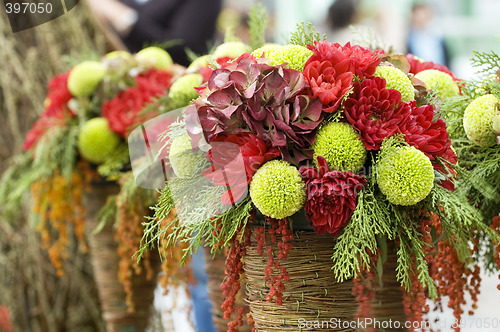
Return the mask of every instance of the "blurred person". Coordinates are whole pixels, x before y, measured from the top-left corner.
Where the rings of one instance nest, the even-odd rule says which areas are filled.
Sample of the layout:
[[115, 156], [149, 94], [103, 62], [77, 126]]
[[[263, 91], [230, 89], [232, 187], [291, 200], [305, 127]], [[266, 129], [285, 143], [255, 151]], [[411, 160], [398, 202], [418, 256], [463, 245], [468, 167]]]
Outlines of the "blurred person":
[[352, 40], [353, 36], [352, 25], [356, 24], [358, 17], [358, 8], [359, 0], [335, 0], [329, 8], [328, 12], [327, 21], [328, 24], [327, 41], [339, 43], [343, 45]]
[[410, 25], [407, 38], [407, 51], [420, 58], [426, 61], [430, 61], [447, 66], [449, 66], [449, 54], [442, 35], [437, 26], [433, 22], [433, 9], [427, 3], [415, 3], [412, 7]]
[[171, 41], [176, 44], [166, 48], [175, 62], [184, 66], [188, 66], [190, 62], [185, 50], [187, 48], [197, 54], [206, 54], [208, 50], [208, 44], [214, 36], [216, 25], [216, 20], [222, 7], [222, 0], [88, 0], [91, 8], [98, 20], [107, 25], [118, 34], [129, 51], [135, 53], [142, 49], [145, 45]]

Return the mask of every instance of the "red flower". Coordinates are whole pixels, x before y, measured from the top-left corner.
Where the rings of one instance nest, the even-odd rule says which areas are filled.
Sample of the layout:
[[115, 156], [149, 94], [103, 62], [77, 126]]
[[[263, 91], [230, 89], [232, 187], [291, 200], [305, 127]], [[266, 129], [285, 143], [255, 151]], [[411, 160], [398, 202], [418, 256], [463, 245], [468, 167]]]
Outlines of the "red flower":
[[256, 171], [266, 162], [280, 156], [278, 148], [274, 147], [260, 139], [254, 134], [249, 132], [246, 132], [234, 135], [229, 135], [223, 134], [219, 135], [210, 142], [212, 148], [209, 152], [209, 156], [212, 166], [203, 171], [202, 175], [209, 179], [216, 185], [230, 187], [222, 196], [222, 204], [234, 204], [240, 200], [247, 191], [248, 185]]
[[9, 308], [4, 306], [0, 306], [0, 331], [9, 332], [10, 332], [14, 331], [10, 318], [10, 312]]
[[386, 83], [384, 78], [375, 77], [354, 83], [353, 92], [344, 103], [346, 119], [359, 132], [367, 150], [379, 150], [383, 139], [392, 136], [399, 131], [399, 126], [404, 122], [411, 111], [410, 104], [401, 102], [401, 95], [399, 91], [392, 89], [385, 89]]
[[433, 69], [441, 71], [446, 73], [452, 76], [455, 81], [459, 81], [459, 79], [455, 77], [451, 71], [446, 66], [428, 61], [424, 61], [420, 60], [414, 56], [415, 55], [409, 53], [406, 56], [410, 64], [410, 73], [416, 74], [424, 70], [431, 69]]
[[68, 108], [67, 104], [72, 97], [72, 96], [67, 87], [67, 83], [69, 72], [63, 74], [57, 75], [51, 79], [48, 85], [48, 90], [45, 103], [45, 109], [30, 131], [27, 134], [22, 148], [25, 150], [31, 149], [44, 134], [49, 129], [54, 126], [63, 126], [66, 116], [73, 117], [74, 113]]
[[307, 199], [304, 207], [307, 217], [314, 227], [316, 233], [321, 234], [326, 231], [336, 237], [347, 224], [357, 204], [357, 192], [367, 183], [364, 176], [354, 174], [349, 172], [329, 171], [326, 160], [321, 155], [318, 159], [318, 169], [314, 168], [302, 168], [300, 171], [303, 179], [306, 183], [306, 191]]
[[446, 125], [442, 119], [434, 120], [434, 106], [430, 104], [418, 107], [416, 107], [416, 101], [410, 102], [412, 110], [406, 121], [400, 125], [400, 132], [405, 134], [405, 140], [411, 145], [422, 151], [429, 157], [431, 161], [438, 157], [443, 157], [452, 144], [446, 129]]
[[107, 118], [110, 124], [111, 129], [125, 138], [134, 125], [147, 119], [142, 118], [138, 120], [138, 115], [144, 106], [152, 101], [156, 97], [165, 93], [171, 84], [171, 74], [167, 72], [154, 69], [144, 74], [136, 77], [137, 86], [130, 87], [119, 93], [112, 99], [104, 103], [102, 107], [102, 111], [103, 117]]
[[[67, 83], [69, 75], [69, 72], [55, 76], [49, 83], [47, 96], [46, 101], [45, 114], [50, 117], [55, 116], [59, 116], [67, 110], [67, 103], [71, 100], [72, 96], [67, 87]], [[73, 112], [70, 112], [70, 115], [73, 116]]]
[[161, 94], [165, 92], [165, 89], [169, 89], [172, 83], [172, 77], [173, 77], [171, 73], [167, 71], [155, 69], [152, 69], [147, 72], [137, 76], [136, 81], [138, 85], [148, 89], [150, 91], [156, 91], [156, 94]]
[[315, 42], [314, 45], [307, 45], [314, 53], [307, 61], [304, 68], [304, 75], [311, 87], [314, 96], [320, 99], [325, 108], [324, 111], [331, 113], [337, 110], [340, 105], [343, 96], [347, 94], [352, 86], [353, 76], [356, 75], [360, 78], [373, 74], [380, 61], [379, 57], [367, 49], [359, 46], [351, 46], [349, 42], [343, 46], [324, 41], [325, 42]]

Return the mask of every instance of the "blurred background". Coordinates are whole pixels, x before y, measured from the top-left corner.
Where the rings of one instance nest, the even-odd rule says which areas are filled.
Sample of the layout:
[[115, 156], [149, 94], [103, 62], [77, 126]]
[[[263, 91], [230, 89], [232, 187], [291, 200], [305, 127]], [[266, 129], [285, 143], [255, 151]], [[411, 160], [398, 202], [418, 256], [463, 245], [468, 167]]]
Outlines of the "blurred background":
[[[457, 76], [465, 79], [472, 78], [473, 72], [469, 60], [473, 54], [472, 50], [481, 51], [500, 51], [500, 26], [496, 23], [500, 12], [500, 2], [496, 0], [442, 0], [438, 1], [392, 0], [363, 0], [345, 1], [340, 0], [336, 2], [352, 3], [357, 10], [349, 24], [356, 28], [367, 27], [377, 35], [385, 46], [393, 46], [396, 51], [404, 52], [408, 50], [408, 36], [412, 26], [412, 7], [416, 4], [428, 5], [430, 10], [423, 14], [426, 26], [429, 31], [441, 36], [449, 55], [449, 67]], [[311, 22], [320, 33], [325, 33], [329, 37], [333, 35], [329, 16], [329, 8], [336, 1], [328, 0], [262, 0], [268, 10], [270, 17], [268, 36], [268, 40], [280, 43], [287, 41], [290, 32], [294, 31], [296, 22]], [[226, 27], [244, 19], [250, 7], [255, 1], [225, 0], [224, 8], [220, 28]], [[246, 34], [241, 23], [236, 31], [237, 36], [244, 39]], [[329, 41], [335, 42], [334, 38], [328, 38]], [[348, 10], [344, 16], [349, 15]]]

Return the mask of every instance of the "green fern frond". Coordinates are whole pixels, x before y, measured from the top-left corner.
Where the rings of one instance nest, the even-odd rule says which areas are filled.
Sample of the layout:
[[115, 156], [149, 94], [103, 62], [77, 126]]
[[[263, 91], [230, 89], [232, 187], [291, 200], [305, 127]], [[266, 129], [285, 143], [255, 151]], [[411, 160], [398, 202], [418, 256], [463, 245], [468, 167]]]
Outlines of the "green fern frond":
[[265, 41], [265, 31], [267, 24], [268, 19], [268, 15], [266, 10], [262, 3], [258, 2], [250, 8], [248, 24], [249, 25], [250, 41], [250, 47], [254, 50], [264, 45]]
[[317, 32], [315, 32], [315, 28], [310, 22], [306, 25], [303, 21], [296, 24], [296, 31], [292, 33], [290, 37], [289, 44], [298, 45], [302, 46], [307, 47], [307, 45], [313, 45], [316, 40], [320, 42], [326, 40], [326, 34], [321, 35]]

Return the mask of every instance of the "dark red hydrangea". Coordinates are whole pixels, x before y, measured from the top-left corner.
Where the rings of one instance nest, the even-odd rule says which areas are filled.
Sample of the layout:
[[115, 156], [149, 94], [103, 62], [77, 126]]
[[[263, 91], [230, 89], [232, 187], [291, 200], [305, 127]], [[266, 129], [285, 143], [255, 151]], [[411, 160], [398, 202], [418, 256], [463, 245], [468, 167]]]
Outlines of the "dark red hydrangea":
[[415, 74], [425, 70], [432, 69], [438, 70], [446, 73], [452, 76], [455, 81], [459, 81], [448, 68], [447, 66], [428, 61], [424, 61], [419, 59], [412, 54], [410, 53], [406, 55], [406, 57], [410, 64], [410, 73]]
[[425, 153], [431, 161], [438, 157], [443, 157], [446, 152], [451, 145], [451, 141], [447, 132], [445, 122], [441, 119], [434, 120], [435, 114], [433, 105], [429, 104], [417, 107], [415, 101], [410, 102], [412, 110], [406, 121], [400, 125], [400, 132], [405, 135], [405, 140], [411, 145]]
[[222, 134], [216, 137], [210, 142], [211, 148], [209, 151], [209, 156], [212, 166], [203, 171], [202, 175], [211, 180], [215, 185], [229, 187], [222, 197], [222, 204], [235, 204], [240, 200], [247, 191], [248, 185], [256, 171], [266, 162], [279, 157], [280, 153], [278, 149], [265, 142], [252, 133], [246, 132], [234, 135], [228, 135]]
[[320, 102], [316, 99], [307, 94], [308, 86], [301, 72], [279, 66], [271, 66], [261, 62], [249, 54], [244, 54], [235, 61], [230, 63], [225, 68], [215, 69], [209, 80], [206, 88], [201, 91], [201, 95], [185, 110], [186, 126], [194, 146], [198, 145], [202, 135], [209, 142], [220, 134], [230, 135], [245, 132], [253, 132], [260, 139], [279, 149], [283, 159], [295, 164], [312, 157], [312, 151], [310, 147], [314, 140], [316, 130], [323, 119]]
[[29, 132], [27, 133], [26, 138], [23, 144], [23, 149], [28, 150], [32, 148], [40, 138], [44, 135], [47, 130], [54, 126], [60, 126], [64, 125], [66, 117], [74, 117], [74, 112], [68, 108], [67, 103], [71, 100], [72, 96], [67, 87], [67, 83], [69, 72], [58, 75], [51, 79], [48, 85], [48, 90], [45, 102], [45, 110]]
[[155, 98], [166, 93], [171, 84], [171, 74], [167, 72], [154, 69], [136, 77], [136, 85], [128, 88], [120, 92], [112, 99], [104, 103], [102, 107], [102, 113], [103, 117], [107, 118], [109, 122], [111, 130], [125, 138], [135, 124], [148, 120], [144, 118], [138, 118], [139, 113], [145, 105], [149, 103]]
[[365, 177], [348, 172], [342, 172], [335, 170], [329, 172], [326, 160], [321, 155], [318, 159], [318, 169], [313, 167], [309, 168], [302, 168], [300, 171], [302, 177], [306, 184], [306, 202], [304, 208], [308, 219], [312, 224], [317, 234], [330, 233], [334, 237], [338, 236], [349, 221], [356, 207], [358, 191], [367, 184]]
[[308, 45], [308, 48], [314, 52], [312, 56], [307, 61], [304, 68], [304, 75], [310, 85], [314, 97], [319, 98], [323, 105], [325, 112], [331, 113], [337, 110], [344, 96], [348, 93], [352, 86], [354, 75], [362, 79], [366, 76], [372, 75], [380, 61], [378, 56], [369, 50], [358, 45], [352, 46], [348, 43], [343, 46], [337, 43], [324, 42], [315, 42], [314, 45]]
[[367, 150], [379, 150], [383, 139], [392, 136], [398, 131], [401, 124], [405, 122], [411, 111], [410, 104], [401, 102], [401, 95], [399, 91], [392, 89], [386, 89], [386, 83], [385, 79], [377, 77], [372, 77], [359, 82], [354, 82], [353, 91], [344, 103], [344, 113], [348, 122], [360, 133], [360, 136]]

